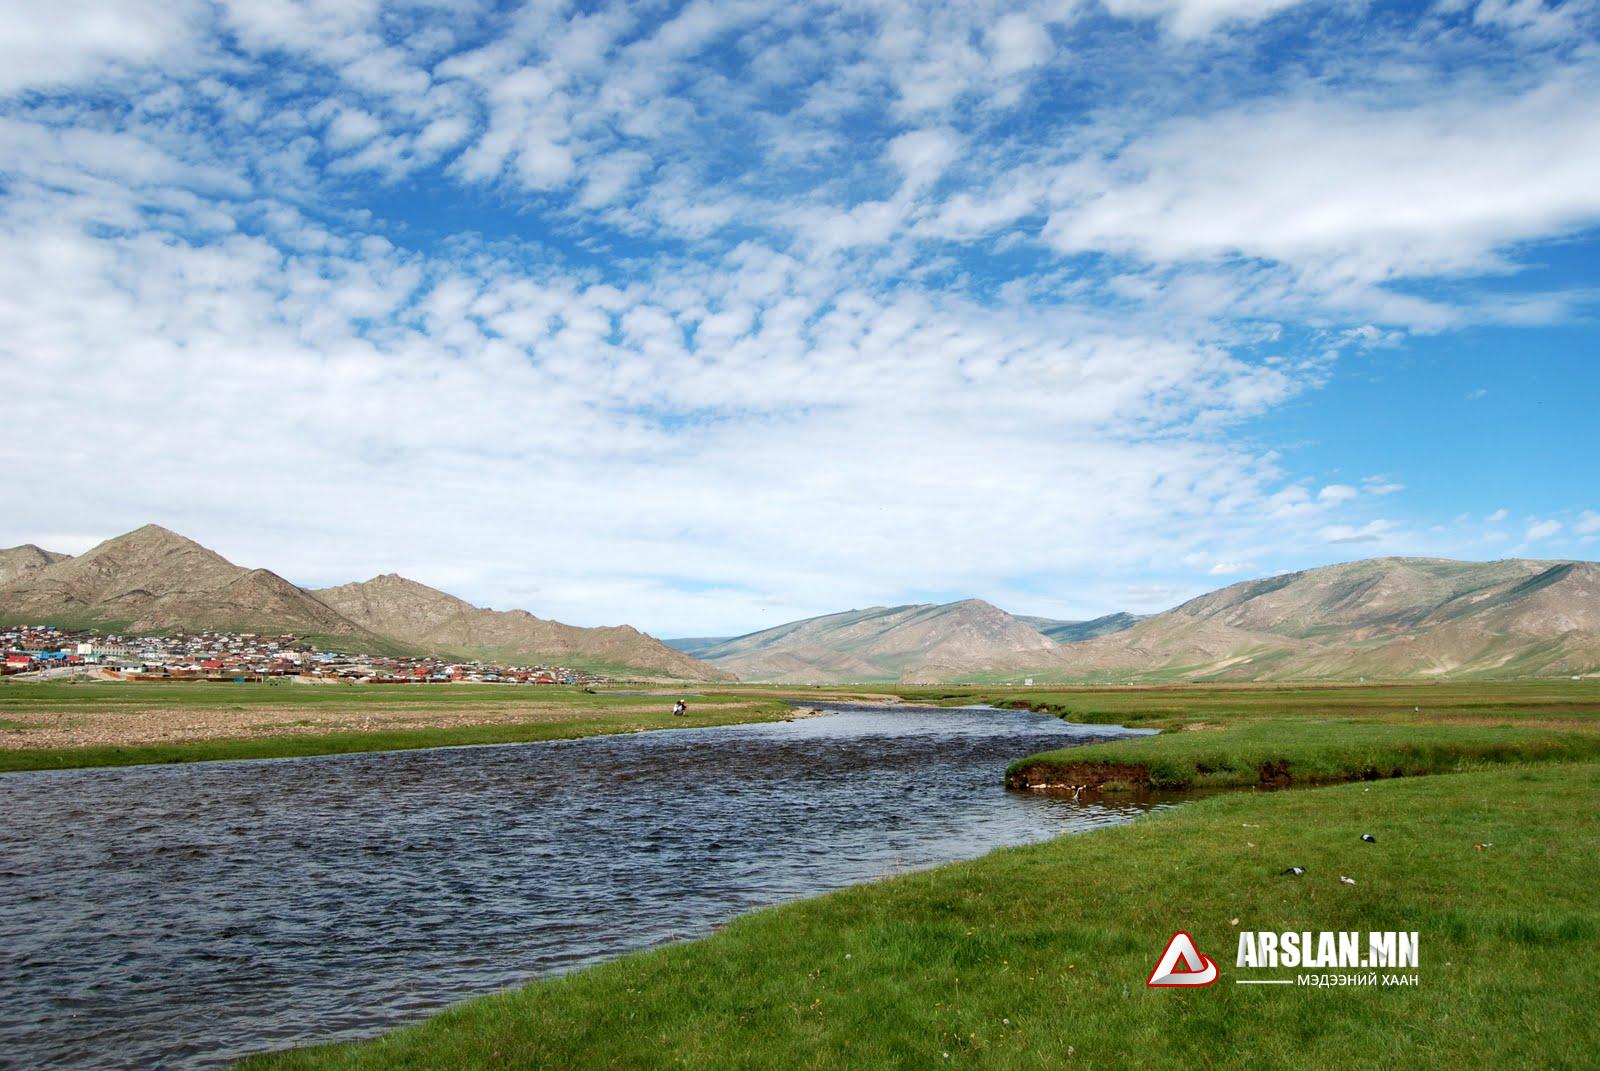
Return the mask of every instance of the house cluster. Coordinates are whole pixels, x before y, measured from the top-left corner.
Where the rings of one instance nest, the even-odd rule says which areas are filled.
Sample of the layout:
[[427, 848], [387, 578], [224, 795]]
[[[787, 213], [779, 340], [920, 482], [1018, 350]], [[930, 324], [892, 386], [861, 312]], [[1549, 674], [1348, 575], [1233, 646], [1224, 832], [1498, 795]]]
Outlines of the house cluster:
[[152, 680], [273, 681], [292, 679], [373, 684], [478, 683], [542, 684], [605, 684], [606, 678], [568, 667], [549, 665], [507, 665], [426, 657], [381, 656], [323, 650], [295, 636], [221, 632], [177, 633], [160, 636], [129, 636], [43, 626], [0, 627], [0, 650], [4, 650], [4, 675], [31, 674], [40, 677], [88, 675], [101, 679]]

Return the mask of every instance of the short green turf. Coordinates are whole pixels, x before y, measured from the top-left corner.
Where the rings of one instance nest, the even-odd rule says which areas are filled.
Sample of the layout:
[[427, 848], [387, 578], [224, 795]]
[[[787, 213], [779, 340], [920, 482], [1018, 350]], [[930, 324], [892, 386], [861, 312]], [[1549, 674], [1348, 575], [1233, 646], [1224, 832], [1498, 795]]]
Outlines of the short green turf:
[[[718, 934], [459, 1005], [431, 1019], [371, 1041], [259, 1056], [240, 1065], [250, 1071], [362, 1069], [694, 1069], [1151, 1068], [1593, 1068], [1600, 1060], [1600, 1021], [1591, 1004], [1600, 987], [1600, 764], [1547, 764], [1285, 792], [1232, 792], [1150, 815], [1130, 825], [1067, 837], [744, 916]], [[1421, 955], [1416, 988], [1233, 985], [1238, 930], [1417, 930]], [[1186, 930], [1224, 969], [1220, 984], [1192, 991], [1150, 989], [1143, 984], [1169, 936]], [[1280, 874], [1289, 864], [1306, 868], [1303, 878]]]
[[[0, 686], [0, 720], [9, 711], [73, 713], [132, 711], [153, 707], [236, 710], [241, 728], [251, 725], [250, 711], [284, 707], [332, 710], [358, 716], [365, 710], [411, 709], [469, 714], [536, 704], [570, 709], [570, 716], [547, 720], [405, 729], [374, 729], [211, 739], [147, 745], [0, 749], [0, 773], [85, 767], [287, 757], [454, 746], [515, 743], [657, 729], [701, 727], [776, 720], [793, 713], [785, 703], [736, 695], [694, 693], [687, 717], [672, 717], [668, 698], [653, 699], [616, 692], [590, 692], [577, 687], [486, 685], [322, 686], [252, 683], [5, 683]], [[653, 702], [663, 709], [640, 712], [636, 708]], [[8, 728], [24, 726], [13, 717]]]

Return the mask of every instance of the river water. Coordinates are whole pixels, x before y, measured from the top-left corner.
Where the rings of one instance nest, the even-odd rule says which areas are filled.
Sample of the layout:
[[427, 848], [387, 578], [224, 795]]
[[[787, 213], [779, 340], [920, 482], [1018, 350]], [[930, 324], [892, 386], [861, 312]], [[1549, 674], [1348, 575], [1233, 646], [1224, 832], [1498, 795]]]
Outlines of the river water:
[[785, 723], [655, 732], [545, 743], [277, 760], [0, 775], [0, 1066], [20, 1068], [208, 1068], [265, 1049], [371, 1035], [463, 998], [675, 939], [700, 935], [741, 912], [1019, 843], [1128, 820], [1139, 808], [1050, 799], [1003, 789], [1005, 764], [1040, 749], [1128, 734], [1128, 729], [1068, 725], [1046, 715], [988, 709], [838, 708], [825, 716]]

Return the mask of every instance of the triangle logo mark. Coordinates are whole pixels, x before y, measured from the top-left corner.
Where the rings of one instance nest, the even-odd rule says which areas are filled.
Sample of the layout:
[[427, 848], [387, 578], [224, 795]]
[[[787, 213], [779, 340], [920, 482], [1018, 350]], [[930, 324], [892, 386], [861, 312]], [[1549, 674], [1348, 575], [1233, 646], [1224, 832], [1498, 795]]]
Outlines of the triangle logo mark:
[[1214, 961], [1199, 952], [1190, 936], [1185, 932], [1179, 931], [1173, 935], [1161, 957], [1146, 983], [1148, 987], [1195, 987], [1209, 985], [1217, 980], [1218, 970]]

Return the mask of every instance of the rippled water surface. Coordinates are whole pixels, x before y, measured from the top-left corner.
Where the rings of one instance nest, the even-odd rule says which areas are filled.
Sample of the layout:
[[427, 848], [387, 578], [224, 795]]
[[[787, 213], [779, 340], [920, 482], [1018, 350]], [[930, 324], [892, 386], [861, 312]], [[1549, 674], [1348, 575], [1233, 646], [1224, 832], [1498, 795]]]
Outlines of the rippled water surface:
[[1134, 810], [1009, 793], [1000, 784], [1005, 764], [1034, 750], [1123, 733], [1016, 711], [840, 708], [826, 716], [779, 724], [669, 731], [526, 745], [0, 776], [0, 1066], [22, 1068], [213, 1067], [254, 1051], [372, 1034], [467, 996], [709, 929], [739, 912], [1058, 833], [1124, 821]]

